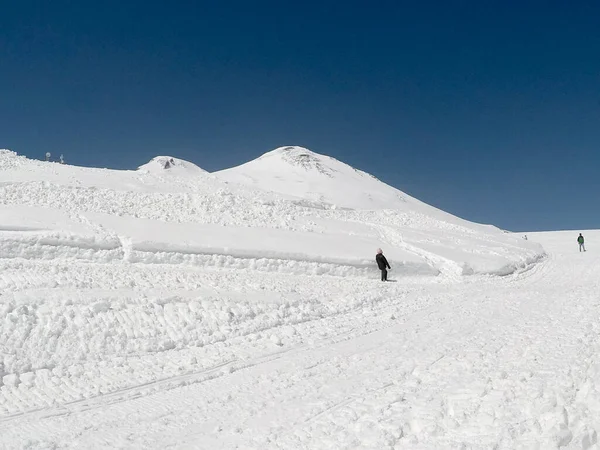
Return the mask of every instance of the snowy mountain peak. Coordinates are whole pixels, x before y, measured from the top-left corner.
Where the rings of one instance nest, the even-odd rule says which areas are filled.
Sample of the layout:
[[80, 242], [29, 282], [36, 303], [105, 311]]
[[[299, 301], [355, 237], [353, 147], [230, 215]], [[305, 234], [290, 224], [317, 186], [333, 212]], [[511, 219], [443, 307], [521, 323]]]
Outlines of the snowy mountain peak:
[[336, 171], [330, 164], [327, 164], [327, 160], [337, 161], [327, 156], [319, 154], [300, 146], [285, 146], [276, 149], [261, 156], [258, 160], [278, 159], [292, 166], [298, 167], [306, 171], [314, 171], [332, 178]]
[[167, 172], [181, 174], [194, 174], [207, 173], [206, 171], [191, 162], [169, 156], [157, 156], [147, 163], [139, 167], [138, 170], [153, 173], [165, 173]]
[[302, 159], [305, 158], [318, 159], [324, 157], [324, 155], [321, 155], [301, 146], [284, 146], [275, 149], [264, 154], [259, 158], [278, 156], [292, 160], [298, 158]]
[[[407, 209], [406, 202], [409, 197], [402, 192], [386, 184], [369, 174], [353, 167], [332, 157], [320, 154], [299, 146], [287, 146], [275, 149], [243, 165], [214, 173], [217, 177], [225, 181], [248, 185], [268, 191], [301, 198], [323, 205], [332, 205], [354, 209]], [[427, 210], [434, 209], [414, 200], [414, 206], [419, 208], [424, 205]]]

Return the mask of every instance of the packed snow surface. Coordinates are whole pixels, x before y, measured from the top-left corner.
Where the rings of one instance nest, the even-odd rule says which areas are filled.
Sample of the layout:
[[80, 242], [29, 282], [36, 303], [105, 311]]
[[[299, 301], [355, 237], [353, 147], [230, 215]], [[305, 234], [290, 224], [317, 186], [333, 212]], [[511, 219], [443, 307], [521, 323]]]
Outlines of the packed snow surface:
[[[475, 224], [442, 212], [334, 159], [296, 147], [284, 147], [237, 168], [210, 174], [189, 162], [160, 156], [135, 172], [82, 168], [29, 160], [8, 151], [0, 151], [0, 449], [86, 448], [425, 449], [596, 448], [600, 417], [598, 294], [600, 263], [592, 248], [600, 232], [586, 231], [588, 253], [577, 252], [576, 232], [529, 234], [527, 240], [491, 226]], [[392, 265], [391, 283], [380, 283], [373, 256], [380, 246]]]

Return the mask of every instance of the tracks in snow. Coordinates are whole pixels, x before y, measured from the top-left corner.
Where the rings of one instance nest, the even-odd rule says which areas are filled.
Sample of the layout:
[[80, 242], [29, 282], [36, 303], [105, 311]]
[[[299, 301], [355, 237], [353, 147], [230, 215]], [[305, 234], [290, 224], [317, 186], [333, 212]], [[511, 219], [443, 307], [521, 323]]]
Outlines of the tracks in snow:
[[[7, 352], [4, 358], [4, 385], [0, 390], [0, 412], [10, 416], [58, 404], [69, 404], [162, 380], [167, 380], [217, 367], [224, 361], [243, 361], [257, 354], [270, 354], [280, 343], [288, 348], [314, 338], [315, 329], [324, 337], [338, 338], [345, 333], [363, 333], [384, 326], [402, 316], [404, 308], [397, 308], [395, 319], [377, 314], [390, 308], [400, 297], [407, 301], [415, 298], [408, 288], [358, 280], [340, 282], [330, 277], [304, 278], [269, 275], [259, 280], [251, 274], [177, 270], [169, 266], [131, 266], [125, 274], [120, 266], [91, 264], [53, 266], [51, 271], [30, 262], [12, 267], [5, 262], [0, 278], [6, 293], [2, 296], [5, 325], [0, 331], [2, 346]], [[365, 325], [357, 328], [354, 319], [363, 310]], [[427, 307], [431, 302], [415, 303], [412, 307]], [[192, 291], [179, 289], [182, 285], [197, 287]], [[381, 292], [370, 292], [370, 285], [382, 288]], [[339, 291], [332, 295], [331, 284]]]

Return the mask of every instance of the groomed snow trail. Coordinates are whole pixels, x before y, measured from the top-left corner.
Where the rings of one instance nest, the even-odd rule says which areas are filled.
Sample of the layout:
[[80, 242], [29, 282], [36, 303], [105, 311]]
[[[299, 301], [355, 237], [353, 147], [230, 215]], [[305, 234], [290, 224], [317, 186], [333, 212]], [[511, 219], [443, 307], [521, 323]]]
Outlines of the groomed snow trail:
[[[527, 270], [507, 277], [409, 277], [387, 284], [363, 278], [298, 275], [157, 265], [0, 260], [2, 348], [18, 349], [17, 354], [5, 354], [0, 401], [0, 448], [46, 449], [50, 448], [329, 449], [442, 449], [597, 448], [597, 431], [600, 427], [600, 339], [599, 310], [600, 258], [590, 246], [587, 253], [578, 253], [574, 232], [528, 235], [543, 244], [550, 256]], [[599, 232], [586, 232], [588, 243], [600, 239]], [[28, 346], [42, 336], [46, 346]], [[190, 325], [203, 322], [201, 329]]]

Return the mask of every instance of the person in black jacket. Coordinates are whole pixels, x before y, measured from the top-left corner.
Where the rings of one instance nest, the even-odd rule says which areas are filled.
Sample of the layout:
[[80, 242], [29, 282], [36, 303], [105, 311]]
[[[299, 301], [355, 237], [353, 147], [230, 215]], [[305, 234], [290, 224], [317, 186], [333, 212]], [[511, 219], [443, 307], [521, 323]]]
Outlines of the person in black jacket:
[[383, 281], [387, 281], [387, 269], [391, 269], [387, 260], [383, 254], [382, 249], [378, 248], [380, 249], [377, 249], [376, 260], [378, 266], [381, 271], [381, 280]]

